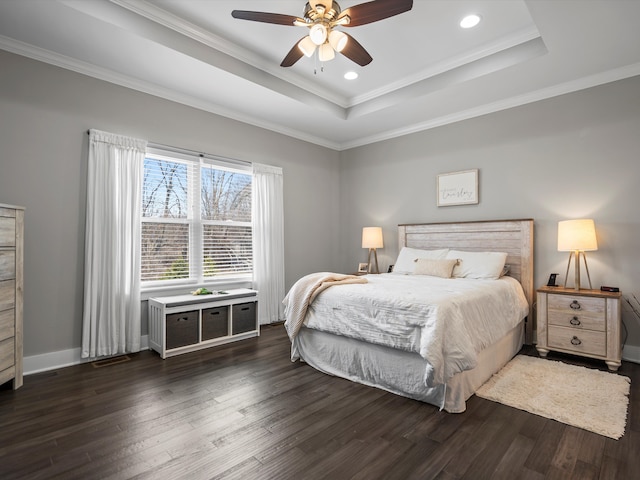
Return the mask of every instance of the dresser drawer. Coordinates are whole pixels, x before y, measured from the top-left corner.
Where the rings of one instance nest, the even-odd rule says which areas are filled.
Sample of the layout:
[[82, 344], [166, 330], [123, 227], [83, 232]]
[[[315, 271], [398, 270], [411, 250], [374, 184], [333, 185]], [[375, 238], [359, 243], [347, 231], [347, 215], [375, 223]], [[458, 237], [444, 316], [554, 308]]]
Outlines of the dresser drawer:
[[15, 301], [16, 285], [15, 280], [5, 280], [0, 282], [0, 311], [13, 308], [15, 307]]
[[548, 330], [548, 347], [573, 352], [579, 354], [595, 355], [604, 357], [607, 353], [606, 338], [606, 333], [587, 330], [582, 330], [574, 328], [549, 325]]
[[14, 308], [6, 310], [0, 311], [0, 341], [4, 340], [11, 337], [15, 337], [15, 310]]
[[16, 244], [16, 222], [14, 217], [10, 217], [0, 216], [0, 246], [5, 246], [14, 247]]
[[0, 281], [5, 280], [11, 279], [15, 279], [16, 273], [15, 250], [12, 251], [8, 250], [0, 250]]
[[15, 365], [15, 338], [8, 338], [0, 342], [0, 371], [7, 369]]

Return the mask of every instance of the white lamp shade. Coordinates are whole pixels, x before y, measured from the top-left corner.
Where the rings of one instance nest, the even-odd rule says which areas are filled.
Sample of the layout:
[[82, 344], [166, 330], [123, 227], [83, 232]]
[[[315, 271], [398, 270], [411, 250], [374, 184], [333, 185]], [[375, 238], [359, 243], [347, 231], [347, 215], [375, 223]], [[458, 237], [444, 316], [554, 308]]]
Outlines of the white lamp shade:
[[590, 219], [577, 219], [558, 222], [558, 251], [593, 251], [597, 250], [597, 243], [594, 220]]
[[383, 236], [381, 227], [364, 227], [362, 234], [362, 248], [383, 248]]
[[309, 36], [305, 36], [298, 44], [298, 47], [303, 53], [306, 57], [311, 57], [315, 51], [317, 47], [316, 45]]
[[323, 62], [331, 60], [335, 57], [335, 53], [332, 47], [329, 43], [323, 43], [319, 48], [319, 59], [322, 63]]
[[340, 52], [343, 50], [347, 43], [349, 37], [344, 33], [333, 29], [329, 35], [329, 42], [335, 51]]
[[317, 23], [309, 28], [309, 36], [314, 43], [319, 46], [323, 44], [327, 39], [327, 29], [322, 23]]

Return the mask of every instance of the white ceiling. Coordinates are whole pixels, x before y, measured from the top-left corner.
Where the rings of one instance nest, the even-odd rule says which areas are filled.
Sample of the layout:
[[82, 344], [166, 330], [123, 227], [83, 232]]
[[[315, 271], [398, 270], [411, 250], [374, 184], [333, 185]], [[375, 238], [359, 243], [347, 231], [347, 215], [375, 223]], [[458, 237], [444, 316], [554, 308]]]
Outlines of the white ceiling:
[[[0, 0], [0, 48], [337, 150], [363, 145], [640, 74], [640, 0], [415, 0], [411, 11], [375, 23], [342, 29], [358, 40], [374, 58], [372, 63], [362, 68], [341, 55], [321, 66], [314, 58], [303, 57], [290, 69], [278, 66], [291, 47], [305, 35], [306, 29], [233, 19], [232, 9], [262, 11], [302, 17], [306, 0]], [[462, 30], [457, 23], [467, 13], [481, 14], [483, 21], [474, 29]], [[343, 10], [367, 0], [338, 0]], [[357, 71], [359, 78], [349, 82], [342, 77], [347, 70]]]

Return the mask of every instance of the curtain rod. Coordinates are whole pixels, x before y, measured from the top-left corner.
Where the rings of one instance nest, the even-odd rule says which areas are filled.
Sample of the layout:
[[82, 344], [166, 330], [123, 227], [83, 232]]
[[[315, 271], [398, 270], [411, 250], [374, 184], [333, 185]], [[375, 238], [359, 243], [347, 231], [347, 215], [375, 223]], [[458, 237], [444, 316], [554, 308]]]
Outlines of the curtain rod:
[[[197, 156], [201, 158], [206, 158], [223, 161], [227, 162], [231, 164], [235, 164], [243, 166], [252, 166], [252, 162], [214, 155], [203, 152], [199, 152], [192, 150], [157, 143], [149, 141], [147, 141], [147, 146], [151, 148], [155, 148], [169, 151], [182, 154], [189, 155]], [[87, 130], [87, 134], [90, 134], [91, 130]]]

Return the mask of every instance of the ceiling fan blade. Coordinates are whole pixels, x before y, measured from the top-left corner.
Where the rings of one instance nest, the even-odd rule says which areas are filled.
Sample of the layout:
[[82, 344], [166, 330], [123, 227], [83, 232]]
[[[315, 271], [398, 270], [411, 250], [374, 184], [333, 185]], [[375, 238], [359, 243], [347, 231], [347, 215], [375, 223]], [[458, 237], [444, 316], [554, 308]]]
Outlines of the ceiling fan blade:
[[373, 59], [360, 43], [355, 40], [351, 35], [345, 34], [348, 38], [347, 44], [344, 48], [340, 53], [359, 65], [362, 66], [368, 65]]
[[232, 15], [234, 18], [252, 21], [275, 24], [293, 26], [295, 21], [300, 20], [298, 17], [282, 14], [250, 11], [238, 10], [233, 10]]
[[342, 26], [351, 27], [363, 25], [371, 23], [397, 15], [411, 10], [413, 5], [413, 0], [377, 0], [353, 6], [343, 11], [338, 18], [342, 18], [348, 15], [352, 21]]
[[296, 43], [291, 50], [287, 54], [279, 66], [283, 67], [289, 67], [293, 65], [304, 55], [302, 51], [298, 46], [299, 43], [302, 39]]

